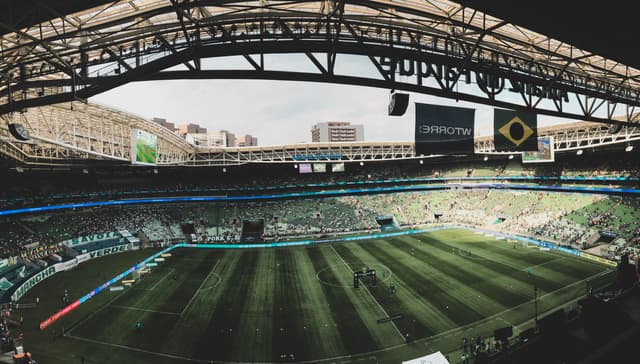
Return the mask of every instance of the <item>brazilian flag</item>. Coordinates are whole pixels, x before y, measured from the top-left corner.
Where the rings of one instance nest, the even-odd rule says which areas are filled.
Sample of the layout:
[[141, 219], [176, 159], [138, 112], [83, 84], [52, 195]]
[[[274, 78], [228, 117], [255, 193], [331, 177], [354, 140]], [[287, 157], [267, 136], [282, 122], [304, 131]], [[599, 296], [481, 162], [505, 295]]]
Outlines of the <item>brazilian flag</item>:
[[494, 109], [494, 146], [496, 151], [538, 151], [537, 134], [537, 115], [533, 113], [509, 110], [498, 109]]

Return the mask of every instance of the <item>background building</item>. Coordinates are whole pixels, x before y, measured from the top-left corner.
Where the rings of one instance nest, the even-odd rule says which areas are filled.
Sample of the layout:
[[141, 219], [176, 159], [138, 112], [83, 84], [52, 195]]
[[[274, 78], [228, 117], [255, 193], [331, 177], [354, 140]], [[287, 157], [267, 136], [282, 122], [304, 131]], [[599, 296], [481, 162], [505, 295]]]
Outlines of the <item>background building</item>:
[[175, 123], [169, 122], [166, 119], [154, 117], [152, 121], [167, 128], [176, 134], [182, 137], [188, 142], [194, 145], [204, 147], [233, 147], [258, 146], [258, 138], [249, 134], [241, 134], [237, 136], [233, 133], [227, 130], [221, 130], [207, 131], [207, 128], [202, 127], [198, 124], [191, 123], [179, 125], [176, 129]]
[[166, 119], [162, 118], [155, 118], [155, 117], [151, 120], [154, 122], [162, 126], [163, 126], [173, 132], [177, 131], [176, 130], [175, 123], [169, 122]]
[[318, 123], [313, 126], [311, 131], [312, 137], [312, 142], [343, 142], [364, 141], [364, 126], [361, 124], [353, 125], [349, 122], [339, 122], [333, 121], [331, 122], [324, 122]]
[[200, 127], [199, 124], [188, 123], [190, 124], [185, 124], [179, 125], [177, 130], [177, 134], [185, 138], [187, 134], [206, 134], [208, 129]]
[[243, 134], [241, 135], [240, 135], [235, 138], [235, 142], [236, 146], [240, 147], [249, 146], [257, 146], [258, 144], [258, 138], [248, 134]]
[[240, 135], [236, 137], [235, 134], [225, 130], [219, 130], [215, 131], [211, 131], [207, 133], [185, 133], [184, 138], [191, 144], [204, 147], [233, 147], [258, 146], [258, 138], [247, 134]]

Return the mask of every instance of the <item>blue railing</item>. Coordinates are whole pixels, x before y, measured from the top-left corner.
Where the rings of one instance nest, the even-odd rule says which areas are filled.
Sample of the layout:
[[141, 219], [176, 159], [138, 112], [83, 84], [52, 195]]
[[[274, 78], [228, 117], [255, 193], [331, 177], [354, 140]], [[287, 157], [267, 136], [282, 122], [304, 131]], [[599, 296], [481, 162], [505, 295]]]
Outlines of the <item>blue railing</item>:
[[635, 196], [640, 196], [640, 190], [627, 188], [590, 187], [568, 186], [549, 186], [514, 184], [479, 184], [416, 185], [351, 189], [295, 192], [275, 194], [225, 196], [170, 197], [130, 199], [64, 204], [35, 207], [4, 210], [0, 211], [0, 216], [44, 212], [69, 209], [109, 206], [144, 204], [169, 203], [202, 202], [212, 202], [257, 201], [302, 198], [315, 198], [332, 197], [365, 194], [372, 194], [450, 189], [454, 187], [466, 189], [528, 190], [583, 193], [616, 194]]

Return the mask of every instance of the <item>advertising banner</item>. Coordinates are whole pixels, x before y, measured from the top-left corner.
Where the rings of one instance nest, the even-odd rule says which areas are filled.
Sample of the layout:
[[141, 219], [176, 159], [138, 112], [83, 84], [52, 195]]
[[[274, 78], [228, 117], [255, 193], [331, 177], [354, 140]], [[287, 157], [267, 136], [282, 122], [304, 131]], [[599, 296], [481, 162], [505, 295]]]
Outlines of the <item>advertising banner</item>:
[[74, 268], [78, 265], [78, 262], [76, 258], [71, 259], [71, 260], [57, 264], [55, 266], [58, 272], [62, 271], [66, 271], [70, 270]]
[[43, 280], [55, 274], [55, 273], [65, 271], [73, 268], [82, 262], [103, 256], [124, 252], [129, 250], [130, 246], [128, 245], [121, 245], [102, 249], [79, 255], [72, 260], [56, 264], [48, 267], [32, 276], [19, 287], [11, 296], [12, 300], [17, 301], [29, 290]]
[[78, 264], [82, 263], [90, 259], [88, 254], [81, 254], [77, 256], [75, 258]]
[[474, 154], [474, 123], [475, 109], [416, 103], [415, 134], [415, 152], [416, 156], [424, 155], [469, 154]]
[[50, 266], [44, 269], [37, 273], [27, 280], [13, 293], [11, 297], [13, 301], [17, 301], [29, 290], [36, 285], [41, 282], [45, 279], [57, 273], [58, 271], [55, 266]]
[[62, 240], [62, 244], [72, 248], [90, 243], [106, 240], [119, 237], [119, 233], [114, 231], [115, 232], [107, 232], [75, 238], [63, 241]]
[[101, 249], [81, 254], [77, 256], [78, 262], [83, 262], [87, 260], [93, 259], [104, 256], [124, 252], [130, 250], [130, 245], [126, 244], [124, 245], [120, 245]]
[[588, 253], [582, 252], [580, 254], [581, 257], [594, 261], [613, 267], [617, 267], [617, 263], [613, 261], [594, 255]]

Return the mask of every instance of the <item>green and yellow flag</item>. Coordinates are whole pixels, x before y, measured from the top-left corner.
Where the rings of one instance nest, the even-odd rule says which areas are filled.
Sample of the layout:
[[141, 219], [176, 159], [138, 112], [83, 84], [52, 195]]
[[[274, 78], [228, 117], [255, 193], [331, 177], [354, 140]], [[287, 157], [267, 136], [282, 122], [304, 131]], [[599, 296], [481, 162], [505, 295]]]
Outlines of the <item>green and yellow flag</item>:
[[533, 113], [509, 110], [498, 109], [494, 109], [494, 146], [496, 151], [538, 151], [537, 134], [537, 115]]

